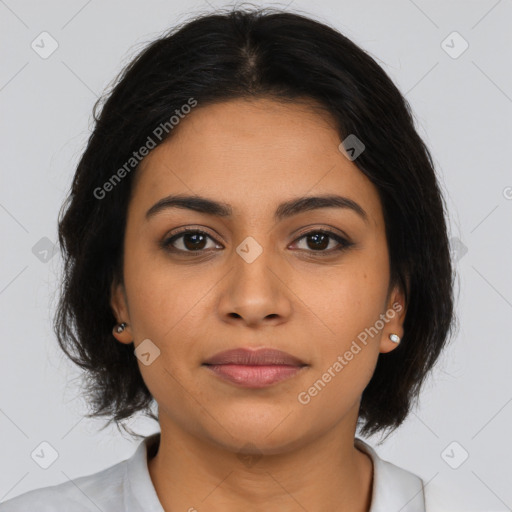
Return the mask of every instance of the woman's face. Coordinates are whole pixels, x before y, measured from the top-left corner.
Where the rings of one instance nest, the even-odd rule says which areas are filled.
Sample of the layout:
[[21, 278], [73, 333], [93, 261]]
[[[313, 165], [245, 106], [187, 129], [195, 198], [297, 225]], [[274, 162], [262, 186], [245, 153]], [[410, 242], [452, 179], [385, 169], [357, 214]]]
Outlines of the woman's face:
[[[196, 108], [175, 127], [171, 138], [151, 152], [139, 166], [128, 212], [124, 249], [124, 285], [113, 287], [112, 305], [118, 320], [130, 324], [124, 333], [115, 335], [122, 343], [134, 343], [144, 355], [138, 361], [142, 377], [159, 406], [160, 422], [234, 451], [248, 442], [257, 446], [261, 453], [283, 452], [313, 440], [337, 426], [353, 434], [361, 395], [372, 375], [380, 352], [388, 352], [397, 346], [387, 336], [402, 333], [403, 299], [398, 289], [389, 290], [389, 262], [382, 209], [376, 188], [339, 148], [340, 140], [331, 118], [296, 104], [285, 105], [268, 99], [236, 100]], [[258, 387], [225, 380], [203, 363], [214, 355], [230, 348], [274, 348], [295, 356], [306, 365], [283, 380]], [[171, 195], [198, 196], [223, 204], [229, 214], [206, 213], [185, 207], [167, 206], [146, 214], [158, 201]], [[300, 198], [328, 196], [344, 196], [360, 206], [363, 215], [352, 208], [311, 203], [307, 209], [280, 206]], [[199, 230], [205, 233], [179, 236], [164, 244], [181, 230]], [[331, 231], [330, 237], [318, 232]]]

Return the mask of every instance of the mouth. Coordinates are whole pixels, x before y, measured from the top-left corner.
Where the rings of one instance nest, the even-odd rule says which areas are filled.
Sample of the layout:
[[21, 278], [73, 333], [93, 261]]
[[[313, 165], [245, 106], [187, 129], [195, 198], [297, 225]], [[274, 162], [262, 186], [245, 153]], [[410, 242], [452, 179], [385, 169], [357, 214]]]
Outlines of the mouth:
[[288, 379], [298, 374], [309, 366], [298, 358], [282, 351], [265, 348], [254, 350], [241, 348], [218, 353], [203, 363], [203, 366], [220, 378], [236, 385], [249, 388], [263, 388]]

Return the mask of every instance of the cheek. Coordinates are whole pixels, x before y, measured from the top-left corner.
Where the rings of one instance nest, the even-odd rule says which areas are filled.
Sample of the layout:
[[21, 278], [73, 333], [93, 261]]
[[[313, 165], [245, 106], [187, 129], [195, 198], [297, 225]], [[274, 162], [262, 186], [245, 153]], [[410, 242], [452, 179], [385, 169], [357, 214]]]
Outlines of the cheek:
[[338, 344], [349, 343], [352, 339], [361, 338], [360, 334], [375, 326], [379, 317], [384, 311], [387, 292], [387, 280], [385, 276], [377, 275], [372, 276], [366, 271], [352, 271], [350, 275], [344, 276], [343, 283], [335, 290], [323, 299], [325, 303], [325, 313]]
[[[325, 364], [316, 367], [303, 387], [299, 390], [294, 399], [304, 428], [314, 431], [320, 418], [325, 426], [334, 426], [346, 415], [354, 413], [356, 417], [361, 395], [373, 375], [378, 353], [367, 346], [360, 345], [354, 349], [346, 351], [340, 351], [325, 359]], [[351, 359], [347, 359], [347, 353], [351, 354]]]
[[335, 350], [341, 350], [361, 333], [375, 325], [381, 314], [385, 311], [389, 279], [386, 254], [381, 247], [368, 247], [363, 250], [355, 252], [343, 260], [342, 264], [332, 267], [327, 273], [323, 268], [315, 274], [300, 279], [300, 288], [296, 293], [304, 302], [308, 316], [315, 312], [315, 321], [332, 343], [326, 343], [326, 348], [331, 347]]
[[203, 273], [199, 281], [198, 274], [193, 265], [177, 264], [171, 262], [166, 256], [162, 249], [146, 249], [132, 245], [133, 249], [125, 261], [125, 281], [130, 300], [130, 316], [137, 329], [137, 339], [152, 338], [162, 343], [169, 337], [173, 337], [175, 331], [183, 324], [189, 322], [194, 315], [194, 309], [200, 309], [201, 298], [206, 295], [211, 286], [209, 273]]
[[357, 271], [353, 269], [344, 275], [337, 286], [331, 286], [321, 294], [309, 295], [311, 306], [329, 329], [321, 329], [327, 335], [315, 337], [314, 332], [310, 332], [310, 338], [315, 340], [314, 359], [315, 363], [310, 374], [296, 397], [306, 416], [314, 423], [314, 418], [320, 416], [326, 421], [335, 423], [346, 412], [357, 406], [362, 393], [373, 375], [379, 354], [381, 332], [379, 319], [385, 303], [387, 287], [386, 274], [372, 273], [367, 270]]
[[[202, 300], [214, 283], [198, 279], [197, 273], [190, 267], [173, 265], [160, 258], [146, 259], [147, 263], [143, 265], [145, 255], [134, 254], [126, 262], [127, 275], [126, 285], [130, 295], [130, 317], [134, 326], [135, 346], [147, 338], [159, 349], [158, 355], [151, 364], [146, 365], [139, 359], [138, 364], [143, 380], [160, 407], [176, 420], [185, 421], [194, 414], [194, 402], [188, 399], [184, 389], [194, 389], [194, 384], [190, 382], [190, 372], [201, 352], [198, 343], [202, 338], [196, 334], [204, 327], [204, 317], [199, 317], [204, 306]], [[198, 395], [198, 390], [193, 390], [194, 396]]]
[[[315, 364], [308, 386], [303, 388], [304, 400], [297, 399], [312, 412], [320, 412], [323, 407], [332, 409], [333, 419], [340, 410], [345, 410], [356, 402], [371, 378], [379, 355], [379, 349], [382, 327], [381, 314], [385, 312], [388, 282], [387, 261], [385, 257], [375, 258], [369, 252], [359, 255], [334, 271], [328, 280], [317, 280], [315, 287], [304, 288], [298, 295], [308, 297], [307, 306], [322, 322], [314, 321], [319, 329], [316, 336], [311, 328], [310, 338], [315, 340], [315, 348], [313, 352]], [[323, 335], [318, 337], [320, 330]]]

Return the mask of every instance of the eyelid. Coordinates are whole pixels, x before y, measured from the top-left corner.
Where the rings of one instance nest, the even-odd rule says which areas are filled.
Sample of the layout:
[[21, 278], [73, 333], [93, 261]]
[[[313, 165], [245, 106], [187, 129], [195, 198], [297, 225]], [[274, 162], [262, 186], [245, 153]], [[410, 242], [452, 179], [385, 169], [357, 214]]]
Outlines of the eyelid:
[[312, 224], [302, 228], [296, 232], [294, 232], [293, 236], [296, 237], [295, 240], [303, 236], [311, 233], [322, 232], [345, 239], [346, 242], [350, 242], [350, 237], [340, 229], [332, 227], [333, 226], [320, 227], [316, 224]]
[[215, 232], [215, 234], [211, 234], [211, 229], [196, 225], [186, 225], [175, 229], [165, 235], [164, 241], [176, 236], [189, 233], [191, 232], [196, 233], [203, 234], [208, 236], [217, 242], [216, 238], [219, 238], [225, 242], [223, 237], [219, 234]]

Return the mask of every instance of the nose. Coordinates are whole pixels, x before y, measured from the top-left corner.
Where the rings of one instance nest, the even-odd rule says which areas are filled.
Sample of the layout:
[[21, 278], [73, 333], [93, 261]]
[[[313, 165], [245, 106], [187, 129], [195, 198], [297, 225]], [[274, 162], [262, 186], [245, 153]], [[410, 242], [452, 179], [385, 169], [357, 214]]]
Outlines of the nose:
[[[255, 327], [268, 324], [277, 325], [287, 321], [291, 314], [293, 293], [287, 284], [290, 267], [284, 261], [280, 261], [275, 251], [264, 249], [253, 259], [255, 247], [249, 241], [247, 246], [239, 245], [238, 252], [234, 252], [229, 263], [232, 270], [225, 278], [219, 303], [219, 313], [224, 322], [244, 323], [248, 326]], [[245, 256], [253, 251], [251, 258]]]

